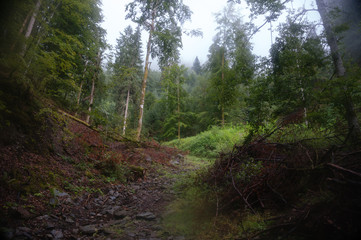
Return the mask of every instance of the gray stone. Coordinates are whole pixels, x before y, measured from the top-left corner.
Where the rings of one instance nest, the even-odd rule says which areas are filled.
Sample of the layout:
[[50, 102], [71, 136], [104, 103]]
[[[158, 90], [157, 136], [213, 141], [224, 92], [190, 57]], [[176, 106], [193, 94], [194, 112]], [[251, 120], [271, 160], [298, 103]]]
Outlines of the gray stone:
[[65, 221], [68, 223], [74, 223], [75, 222], [72, 218], [68, 217], [66, 217]]
[[20, 236], [20, 239], [24, 237], [24, 239], [33, 239], [32, 235], [31, 234], [31, 229], [30, 229], [26, 227], [17, 227], [15, 233], [16, 239], [19, 239]]
[[91, 225], [81, 226], [79, 227], [80, 231], [86, 234], [89, 234], [90, 235], [95, 233], [99, 231], [101, 229], [97, 226], [99, 225], [97, 225], [93, 224], [95, 225]]
[[31, 229], [26, 227], [18, 227], [17, 229], [16, 227], [16, 232], [22, 234], [20, 233], [29, 232], [27, 233], [31, 232]]
[[69, 196], [69, 194], [65, 192], [61, 192], [56, 189], [55, 188], [53, 192], [55, 198], [56, 197], [60, 197]]
[[148, 155], [146, 157], [146, 161], [151, 162], [153, 161], [151, 157]]
[[178, 165], [181, 163], [177, 160], [171, 160], [170, 163], [171, 164], [174, 166]]
[[47, 222], [46, 224], [46, 228], [49, 229], [53, 229], [55, 227], [54, 223], [50, 222]]
[[124, 210], [122, 210], [114, 212], [114, 216], [119, 219], [123, 218], [129, 215], [129, 212], [128, 212]]
[[58, 199], [54, 198], [52, 198], [49, 200], [49, 204], [53, 206], [58, 205], [59, 201], [58, 203]]
[[155, 220], [156, 218], [156, 217], [153, 213], [149, 212], [143, 212], [145, 213], [141, 213], [136, 216], [136, 219], [147, 220]]
[[35, 219], [39, 220], [48, 220], [50, 218], [49, 215], [42, 215], [44, 216], [40, 216]]
[[52, 230], [51, 233], [55, 240], [56, 239], [60, 239], [64, 237], [64, 236], [61, 230]]
[[74, 204], [73, 200], [69, 197], [70, 198], [66, 198], [64, 201], [64, 203], [68, 204], [71, 205], [69, 204]]

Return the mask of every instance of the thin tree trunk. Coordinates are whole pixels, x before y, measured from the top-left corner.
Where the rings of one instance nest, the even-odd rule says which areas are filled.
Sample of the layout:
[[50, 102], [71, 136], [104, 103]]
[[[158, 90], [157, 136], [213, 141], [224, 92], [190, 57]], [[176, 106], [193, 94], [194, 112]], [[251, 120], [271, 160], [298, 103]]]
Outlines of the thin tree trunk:
[[177, 106], [178, 122], [178, 140], [180, 140], [181, 129], [180, 116], [180, 86], [179, 75], [177, 78]]
[[40, 8], [41, 2], [41, 0], [38, 0], [36, 4], [35, 9], [33, 13], [27, 28], [27, 30], [25, 34], [26, 39], [27, 38], [31, 35], [32, 29], [33, 29], [37, 14]]
[[92, 87], [91, 92], [89, 105], [87, 118], [86, 119], [86, 123], [88, 123], [89, 125], [90, 119], [90, 112], [92, 111], [92, 107], [94, 100], [95, 85], [95, 81], [97, 76], [97, 72], [100, 65], [100, 63], [101, 53], [99, 49], [97, 57], [96, 70], [94, 72], [92, 80]]
[[221, 100], [221, 122], [223, 128], [225, 124], [224, 113], [224, 104], [223, 100], [224, 96], [224, 66], [225, 58], [224, 54], [224, 50], [223, 48], [222, 55], [222, 61], [221, 65], [222, 63], [221, 70], [222, 71], [221, 74], [222, 87]]
[[[29, 19], [32, 14], [31, 10], [27, 15], [23, 22], [23, 23], [18, 33], [18, 35], [21, 35], [25, 28], [26, 24], [29, 20]], [[10, 48], [11, 51], [13, 51], [16, 45], [17, 41], [14, 41]]]
[[124, 116], [123, 131], [123, 135], [125, 135], [127, 120], [128, 110], [130, 95], [130, 85], [128, 88], [126, 103], [125, 113]]
[[81, 84], [80, 82], [79, 90], [77, 98], [77, 105], [78, 107], [80, 103], [80, 99], [82, 91], [83, 84], [85, 76], [85, 73], [87, 69], [88, 60], [86, 60], [85, 65], [85, 67], [82, 75]]
[[[331, 54], [334, 65], [335, 71], [336, 76], [340, 78], [345, 77], [346, 72], [339, 49], [337, 42], [337, 39], [332, 27], [331, 20], [328, 15], [327, 8], [323, 0], [316, 0], [316, 2], [324, 27], [326, 34], [326, 38], [331, 51]], [[345, 110], [345, 117], [347, 121], [350, 135], [350, 139], [353, 143], [357, 143], [361, 138], [361, 134], [360, 127], [354, 107], [352, 99], [349, 93], [348, 94], [347, 86], [344, 86], [344, 96], [343, 103]]]
[[87, 118], [86, 119], [86, 123], [88, 123], [89, 125], [90, 119], [90, 112], [92, 111], [92, 107], [94, 99], [95, 83], [95, 81], [97, 73], [95, 71], [92, 79], [92, 87], [91, 92], [89, 105]]
[[147, 45], [147, 51], [145, 63], [144, 77], [142, 83], [141, 95], [140, 104], [139, 118], [138, 123], [136, 139], [138, 142], [140, 139], [140, 138], [142, 127], [142, 123], [144, 108], [145, 97], [146, 89], [146, 85], [149, 67], [149, 59], [151, 48], [151, 44], [152, 36], [154, 29], [154, 23], [155, 25], [154, 18], [154, 13], [153, 16], [150, 32], [149, 33], [149, 37]]

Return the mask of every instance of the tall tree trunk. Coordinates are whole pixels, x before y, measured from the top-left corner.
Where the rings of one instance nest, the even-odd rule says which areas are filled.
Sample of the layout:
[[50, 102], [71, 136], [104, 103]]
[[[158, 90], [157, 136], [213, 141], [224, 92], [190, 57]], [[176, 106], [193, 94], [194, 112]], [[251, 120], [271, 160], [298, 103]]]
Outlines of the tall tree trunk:
[[93, 75], [92, 82], [92, 87], [90, 96], [90, 100], [89, 104], [88, 113], [86, 120], [86, 124], [87, 122], [89, 125], [90, 119], [90, 112], [92, 111], [92, 107], [94, 100], [95, 83], [95, 80], [97, 75], [96, 70]]
[[221, 99], [221, 123], [223, 128], [225, 124], [224, 103], [223, 101], [224, 97], [224, 86], [225, 82], [224, 77], [224, 70], [225, 58], [224, 47], [222, 51], [221, 73], [222, 88]]
[[142, 127], [142, 123], [144, 108], [145, 97], [146, 91], [146, 85], [149, 67], [149, 59], [151, 48], [151, 44], [152, 36], [154, 29], [155, 20], [154, 17], [155, 15], [153, 14], [152, 22], [150, 31], [149, 33], [149, 37], [147, 45], [147, 51], [145, 63], [144, 77], [142, 83], [141, 96], [140, 103], [140, 107], [138, 123], [136, 139], [138, 142], [140, 139], [140, 138]]
[[180, 140], [181, 127], [180, 116], [180, 85], [179, 76], [177, 76], [177, 107], [178, 123], [178, 140]]
[[35, 9], [33, 13], [27, 28], [27, 30], [25, 34], [26, 39], [27, 38], [31, 35], [32, 29], [33, 29], [37, 14], [40, 8], [41, 2], [41, 0], [38, 0], [35, 6]]
[[123, 135], [125, 135], [127, 120], [128, 110], [130, 95], [130, 85], [128, 88], [126, 103], [125, 113], [124, 115], [123, 130]]
[[80, 99], [82, 91], [83, 84], [85, 76], [85, 75], [87, 68], [88, 60], [86, 60], [85, 65], [85, 66], [82, 76], [81, 82], [79, 88], [79, 90], [77, 98], [77, 105], [78, 107], [80, 103]]
[[[26, 24], [29, 20], [30, 16], [32, 15], [32, 11], [30, 11], [27, 15], [23, 22], [23, 23], [18, 33], [18, 35], [21, 35], [23, 32], [25, 28]], [[12, 44], [10, 48], [11, 51], [13, 51], [16, 45], [17, 41], [17, 38]]]
[[[327, 12], [327, 8], [323, 0], [316, 0], [317, 5], [324, 27], [326, 34], [326, 38], [331, 51], [331, 54], [334, 65], [336, 77], [342, 78], [345, 77], [346, 72], [339, 49], [336, 36], [333, 30], [331, 20], [329, 17], [329, 13]], [[354, 107], [352, 99], [346, 85], [343, 90], [344, 90], [343, 104], [345, 109], [345, 117], [348, 123], [350, 139], [353, 143], [359, 142], [361, 138], [361, 133], [360, 128], [357, 117]]]
[[89, 125], [90, 119], [90, 112], [92, 111], [92, 107], [94, 100], [95, 85], [95, 81], [97, 76], [97, 73], [100, 66], [101, 51], [99, 49], [97, 57], [96, 68], [93, 75], [92, 82], [92, 87], [91, 91], [89, 104], [88, 113], [86, 120], [86, 124], [87, 122]]

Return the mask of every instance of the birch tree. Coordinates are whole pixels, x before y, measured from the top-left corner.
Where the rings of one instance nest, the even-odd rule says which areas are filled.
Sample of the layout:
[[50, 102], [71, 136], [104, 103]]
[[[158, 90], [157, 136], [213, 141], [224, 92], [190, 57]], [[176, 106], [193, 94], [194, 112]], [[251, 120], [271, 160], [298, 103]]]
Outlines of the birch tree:
[[[169, 41], [175, 40], [179, 42], [181, 39], [180, 37], [182, 33], [179, 28], [185, 21], [190, 19], [191, 12], [188, 6], [184, 5], [182, 0], [135, 0], [126, 6], [127, 15], [126, 18], [131, 20], [139, 25], [149, 33], [145, 60], [144, 75], [142, 83], [141, 92], [137, 133], [136, 139], [139, 140], [141, 135], [146, 88], [149, 68], [150, 63], [149, 58], [152, 53], [152, 57], [158, 57], [168, 45]], [[162, 41], [157, 42], [165, 44], [162, 46], [157, 46], [155, 42], [155, 38], [163, 38]], [[178, 33], [175, 35], [168, 35], [171, 33]]]

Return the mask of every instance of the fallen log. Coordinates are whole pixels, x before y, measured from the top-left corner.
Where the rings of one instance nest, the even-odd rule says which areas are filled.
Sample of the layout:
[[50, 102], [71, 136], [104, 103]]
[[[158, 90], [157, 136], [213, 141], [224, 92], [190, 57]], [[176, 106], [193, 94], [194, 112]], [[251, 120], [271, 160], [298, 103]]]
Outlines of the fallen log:
[[329, 166], [342, 171], [350, 173], [359, 177], [361, 177], [361, 174], [352, 170], [344, 168], [335, 164], [331, 163], [327, 163], [328, 166], [329, 164]]

